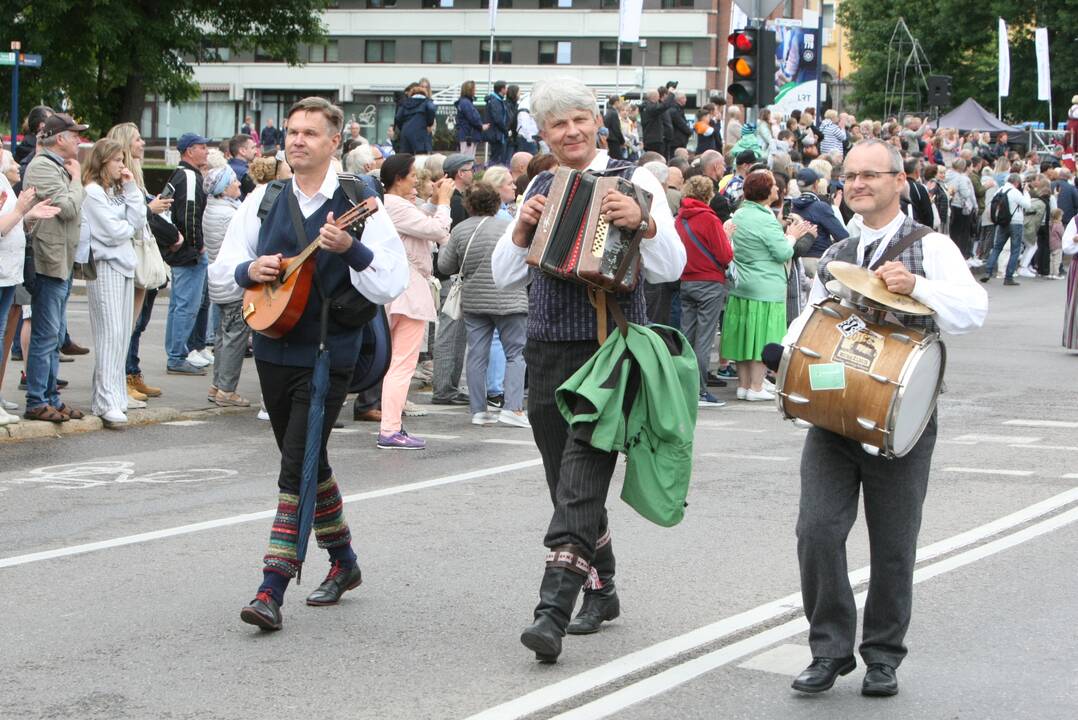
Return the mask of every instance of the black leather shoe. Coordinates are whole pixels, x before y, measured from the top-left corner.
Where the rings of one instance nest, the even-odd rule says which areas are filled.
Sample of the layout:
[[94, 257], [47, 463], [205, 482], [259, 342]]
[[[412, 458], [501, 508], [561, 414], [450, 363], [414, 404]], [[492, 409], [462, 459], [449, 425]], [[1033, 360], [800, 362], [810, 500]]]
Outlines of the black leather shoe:
[[862, 696], [887, 697], [896, 695], [898, 691], [898, 686], [895, 667], [880, 663], [869, 663], [862, 685]]
[[791, 688], [806, 693], [819, 693], [830, 689], [834, 684], [837, 678], [848, 674], [856, 668], [856, 660], [852, 655], [842, 658], [814, 657], [812, 662], [793, 682]]
[[268, 592], [259, 592], [251, 602], [241, 610], [240, 617], [243, 622], [256, 626], [265, 631], [273, 631], [280, 630], [282, 626], [282, 616], [279, 606]]
[[[585, 576], [572, 570], [549, 563], [545, 570], [540, 589], [540, 601], [534, 612], [534, 622], [523, 630], [520, 638], [523, 645], [534, 653], [537, 660], [543, 663], [555, 663], [562, 650], [562, 639], [572, 616], [573, 606], [585, 580]], [[555, 552], [561, 549], [556, 547]]]
[[350, 568], [345, 568], [339, 562], [334, 562], [329, 573], [321, 585], [307, 597], [306, 604], [313, 606], [325, 606], [337, 604], [344, 593], [357, 587], [362, 583], [362, 576], [359, 566], [355, 565]]
[[470, 401], [467, 395], [458, 393], [448, 398], [432, 397], [431, 404], [438, 405], [468, 405]]
[[591, 634], [597, 632], [603, 622], [616, 619], [620, 614], [620, 604], [613, 581], [611, 580], [598, 590], [585, 590], [580, 611], [567, 628], [566, 632], [570, 634], [579, 635]]
[[727, 382], [713, 373], [709, 372], [706, 377], [706, 385], [709, 387], [727, 387]]

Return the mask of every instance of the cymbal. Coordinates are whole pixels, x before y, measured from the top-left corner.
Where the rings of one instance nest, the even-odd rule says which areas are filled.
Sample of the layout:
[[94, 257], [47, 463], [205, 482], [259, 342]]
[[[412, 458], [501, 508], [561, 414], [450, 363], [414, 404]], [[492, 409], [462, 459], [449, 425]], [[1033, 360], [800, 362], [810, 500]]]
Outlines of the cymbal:
[[909, 296], [891, 292], [886, 288], [886, 284], [870, 270], [850, 263], [839, 261], [833, 261], [827, 264], [828, 271], [843, 285], [853, 292], [867, 299], [883, 305], [890, 310], [912, 315], [932, 315], [934, 310]]

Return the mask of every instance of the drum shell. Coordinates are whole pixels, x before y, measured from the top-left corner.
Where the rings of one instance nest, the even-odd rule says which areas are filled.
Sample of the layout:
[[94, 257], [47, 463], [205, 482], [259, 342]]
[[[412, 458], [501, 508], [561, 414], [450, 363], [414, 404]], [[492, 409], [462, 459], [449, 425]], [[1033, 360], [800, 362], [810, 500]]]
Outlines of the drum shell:
[[[904, 447], [894, 447], [893, 434], [906, 383], [915, 366], [930, 345], [938, 343], [938, 337], [889, 323], [875, 323], [865, 319], [864, 313], [843, 306], [834, 300], [827, 300], [818, 305], [806, 323], [799, 337], [785, 349], [777, 378], [777, 402], [785, 417], [801, 420], [864, 444], [878, 448], [884, 457], [900, 457], [912, 449], [932, 413], [927, 413], [913, 442]], [[883, 339], [870, 368], [859, 369], [844, 363], [845, 388], [841, 390], [811, 390], [809, 369], [810, 365], [836, 362], [835, 353], [843, 339], [837, 325], [854, 313], [864, 320], [868, 330]], [[941, 342], [937, 347], [942, 356], [930, 406], [934, 406], [942, 381], [945, 358]], [[820, 306], [836, 311], [839, 318], [830, 317]], [[818, 359], [800, 351], [802, 347], [819, 354]], [[798, 397], [808, 399], [807, 403], [795, 402]]]

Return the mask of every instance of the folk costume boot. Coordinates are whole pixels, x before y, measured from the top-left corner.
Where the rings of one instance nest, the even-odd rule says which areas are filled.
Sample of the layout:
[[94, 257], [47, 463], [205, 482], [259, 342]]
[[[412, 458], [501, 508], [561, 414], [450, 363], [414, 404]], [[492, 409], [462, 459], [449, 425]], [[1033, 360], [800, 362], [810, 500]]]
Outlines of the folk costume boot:
[[548, 553], [546, 566], [540, 589], [540, 600], [534, 612], [534, 622], [522, 632], [521, 641], [523, 645], [534, 652], [538, 661], [546, 663], [555, 663], [562, 650], [562, 641], [571, 618], [575, 601], [588, 574], [589, 565], [576, 546], [564, 545], [555, 548]]
[[591, 634], [598, 632], [602, 623], [617, 618], [620, 614], [620, 604], [614, 581], [615, 560], [610, 539], [610, 534], [608, 530], [599, 541], [589, 577], [584, 587], [584, 595], [580, 611], [567, 628], [568, 634], [581, 635]]

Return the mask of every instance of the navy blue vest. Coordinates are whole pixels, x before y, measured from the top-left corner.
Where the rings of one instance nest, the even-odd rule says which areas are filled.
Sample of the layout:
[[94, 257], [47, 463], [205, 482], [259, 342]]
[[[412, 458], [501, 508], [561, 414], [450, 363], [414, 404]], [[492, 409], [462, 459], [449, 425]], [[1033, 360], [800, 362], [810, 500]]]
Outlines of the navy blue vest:
[[[296, 240], [288, 204], [288, 194], [293, 192], [291, 182], [278, 195], [260, 228], [257, 249], [258, 256], [280, 253], [288, 258], [297, 254], [317, 235], [330, 211], [338, 218], [352, 206], [339, 186], [333, 197], [303, 221], [307, 238]], [[313, 367], [319, 345], [322, 296], [316, 286], [311, 289], [304, 313], [291, 332], [278, 339], [269, 338], [258, 333], [254, 333], [254, 354], [257, 360], [285, 366]], [[344, 290], [351, 283], [348, 265], [340, 255], [318, 250], [307, 262], [317, 262], [317, 283], [326, 297], [333, 297]], [[331, 367], [337, 369], [354, 367], [360, 350], [361, 331], [341, 327], [330, 320], [328, 328], [327, 347], [330, 351]]]
[[[532, 268], [529, 289], [529, 311], [527, 325], [527, 338], [543, 341], [577, 341], [596, 340], [598, 332], [596, 312], [589, 299], [588, 290], [586, 286], [564, 280]], [[644, 325], [648, 324], [642, 277], [632, 293], [614, 295], [628, 322]], [[529, 197], [548, 193], [555, 176], [550, 172], [544, 172], [537, 176], [529, 193]], [[608, 162], [607, 169], [619, 169], [623, 177], [629, 180], [636, 169], [635, 165], [611, 158]], [[614, 319], [608, 314], [608, 328], [615, 327]]]

